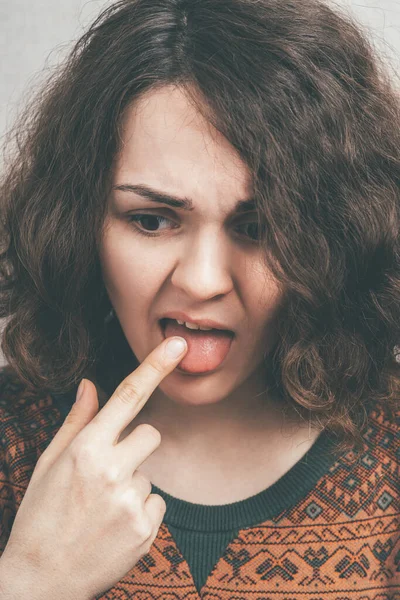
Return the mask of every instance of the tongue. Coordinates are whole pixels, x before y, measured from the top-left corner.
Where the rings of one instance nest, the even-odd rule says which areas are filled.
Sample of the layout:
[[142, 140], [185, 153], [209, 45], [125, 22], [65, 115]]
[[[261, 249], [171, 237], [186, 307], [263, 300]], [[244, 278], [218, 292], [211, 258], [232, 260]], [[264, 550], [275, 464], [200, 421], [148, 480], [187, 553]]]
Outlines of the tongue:
[[179, 364], [178, 368], [185, 371], [193, 373], [201, 373], [207, 371], [213, 370], [220, 365], [227, 355], [233, 338], [233, 334], [226, 331], [220, 330], [203, 331], [199, 330], [190, 330], [185, 325], [180, 325], [174, 321], [168, 320], [165, 329], [165, 337], [178, 336], [182, 337], [186, 340], [188, 347], [188, 351], [182, 360]]

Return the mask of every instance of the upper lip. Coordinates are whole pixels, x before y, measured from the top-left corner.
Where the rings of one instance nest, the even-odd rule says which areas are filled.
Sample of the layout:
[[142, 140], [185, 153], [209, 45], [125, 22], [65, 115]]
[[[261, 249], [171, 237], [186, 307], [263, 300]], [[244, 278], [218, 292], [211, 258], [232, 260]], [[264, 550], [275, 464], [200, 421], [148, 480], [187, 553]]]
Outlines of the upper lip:
[[212, 319], [195, 317], [196, 316], [190, 316], [184, 312], [178, 311], [170, 311], [165, 314], [161, 319], [167, 319], [165, 318], [175, 319], [181, 321], [194, 323], [200, 326], [204, 327], [208, 327], [216, 329], [227, 330], [233, 333], [233, 329], [227, 324]]

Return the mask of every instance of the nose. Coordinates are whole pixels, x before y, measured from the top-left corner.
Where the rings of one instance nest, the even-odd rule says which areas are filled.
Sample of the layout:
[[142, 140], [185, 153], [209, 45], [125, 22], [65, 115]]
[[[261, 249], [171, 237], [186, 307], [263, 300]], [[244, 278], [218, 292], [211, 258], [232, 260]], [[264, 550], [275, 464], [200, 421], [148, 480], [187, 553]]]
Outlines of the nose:
[[221, 295], [227, 295], [233, 288], [232, 272], [235, 261], [231, 246], [213, 232], [209, 232], [200, 236], [192, 237], [188, 242], [177, 262], [171, 280], [173, 286], [181, 290], [189, 297], [200, 302]]

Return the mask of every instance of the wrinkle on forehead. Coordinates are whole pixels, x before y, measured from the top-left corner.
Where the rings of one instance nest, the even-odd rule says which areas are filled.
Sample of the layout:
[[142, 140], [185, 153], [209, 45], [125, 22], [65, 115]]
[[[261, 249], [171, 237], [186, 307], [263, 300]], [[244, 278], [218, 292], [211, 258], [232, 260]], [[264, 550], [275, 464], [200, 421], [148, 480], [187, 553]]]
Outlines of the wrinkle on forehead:
[[[252, 192], [248, 169], [237, 151], [223, 135], [190, 103], [186, 94], [180, 89], [173, 86], [166, 86], [157, 90], [149, 91], [125, 109], [121, 124], [121, 136], [119, 152], [116, 158], [116, 168], [123, 168], [125, 155], [128, 160], [130, 153], [135, 153], [136, 148], [142, 141], [154, 140], [153, 156], [156, 153], [163, 158], [166, 154], [165, 148], [175, 144], [176, 156], [179, 152], [181, 143], [183, 152], [190, 146], [196, 150], [193, 154], [193, 159], [185, 155], [186, 162], [192, 165], [197, 164], [197, 154], [206, 153], [211, 159], [207, 165], [207, 173], [211, 173], [215, 176], [218, 170], [226, 173], [229, 178], [236, 181], [239, 188], [239, 197], [250, 197]], [[159, 174], [165, 183], [172, 186], [173, 174], [165, 161], [165, 172]]]

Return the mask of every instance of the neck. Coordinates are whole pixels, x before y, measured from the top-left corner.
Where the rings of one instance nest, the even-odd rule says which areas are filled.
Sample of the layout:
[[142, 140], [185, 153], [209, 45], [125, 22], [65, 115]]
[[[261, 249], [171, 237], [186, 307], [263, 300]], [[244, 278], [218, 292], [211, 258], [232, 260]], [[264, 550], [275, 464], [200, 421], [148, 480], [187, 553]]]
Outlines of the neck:
[[[274, 450], [276, 444], [280, 445], [283, 437], [310, 446], [320, 431], [315, 425], [302, 419], [299, 413], [288, 407], [285, 401], [272, 394], [265, 386], [265, 381], [261, 372], [257, 372], [228, 396], [212, 403], [198, 405], [188, 403], [186, 398], [170, 398], [158, 386], [140, 412], [122, 434], [120, 441], [140, 423], [150, 423], [160, 431], [164, 446], [167, 444], [182, 451], [197, 449], [202, 455], [232, 447], [232, 443], [247, 448], [261, 444], [263, 448]], [[99, 401], [99, 411], [112, 395], [103, 389], [95, 378], [89, 377], [96, 385]]]

